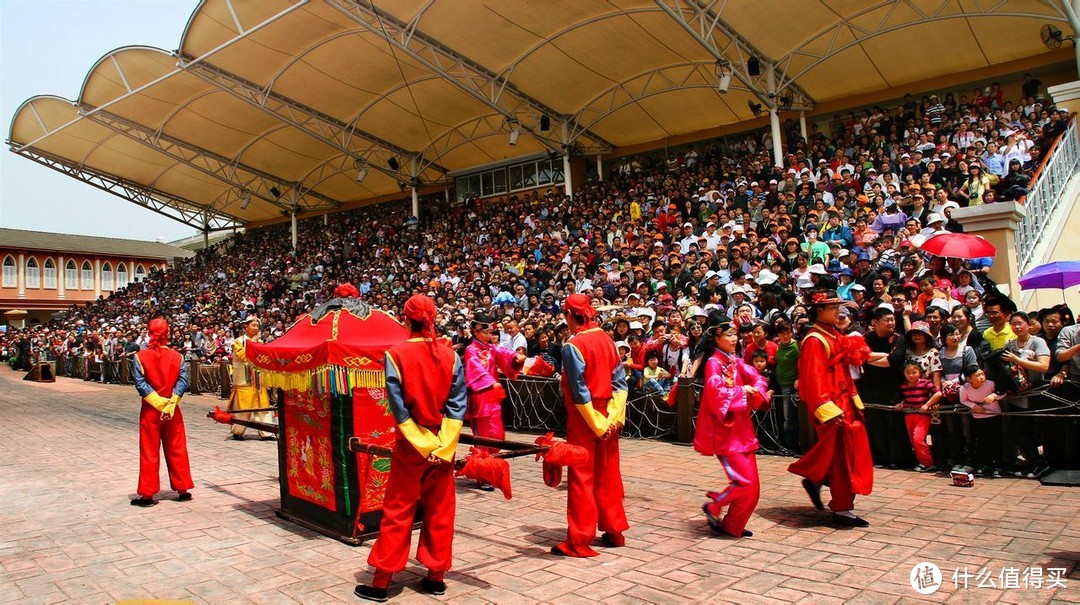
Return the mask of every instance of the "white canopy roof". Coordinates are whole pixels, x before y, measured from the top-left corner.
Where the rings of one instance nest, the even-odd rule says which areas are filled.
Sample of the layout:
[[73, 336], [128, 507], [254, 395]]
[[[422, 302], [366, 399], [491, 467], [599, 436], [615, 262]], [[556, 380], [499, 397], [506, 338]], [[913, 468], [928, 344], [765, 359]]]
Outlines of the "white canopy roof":
[[[77, 100], [45, 95], [26, 100], [12, 120], [8, 143], [13, 151], [198, 227], [206, 217], [211, 228], [277, 219], [295, 203], [302, 213], [397, 197], [405, 184], [439, 185], [448, 181], [447, 173], [539, 151], [600, 153], [754, 119], [747, 101], [809, 109], [824, 103], [1036, 56], [1057, 63], [1072, 50], [1048, 52], [1038, 32], [1045, 22], [1069, 28], [1057, 2], [1034, 0], [779, 0], [754, 4], [689, 0], [578, 0], [571, 2], [468, 0], [204, 0], [193, 13], [177, 52], [138, 46], [120, 48], [101, 58], [87, 74]], [[718, 60], [736, 77], [727, 93], [718, 92]], [[758, 60], [762, 75], [751, 76], [747, 62]], [[508, 144], [510, 129], [522, 132], [515, 147]], [[550, 130], [540, 129], [544, 115], [550, 120]]]

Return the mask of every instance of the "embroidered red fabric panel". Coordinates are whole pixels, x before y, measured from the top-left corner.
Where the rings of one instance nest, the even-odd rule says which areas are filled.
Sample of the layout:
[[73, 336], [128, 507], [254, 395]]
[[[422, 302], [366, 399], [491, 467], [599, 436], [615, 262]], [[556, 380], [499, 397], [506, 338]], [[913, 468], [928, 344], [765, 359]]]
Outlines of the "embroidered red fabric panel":
[[283, 407], [285, 416], [286, 464], [289, 495], [306, 500], [333, 511], [338, 510], [335, 495], [335, 471], [333, 462], [331, 438], [331, 394], [320, 395], [312, 391], [288, 391]]

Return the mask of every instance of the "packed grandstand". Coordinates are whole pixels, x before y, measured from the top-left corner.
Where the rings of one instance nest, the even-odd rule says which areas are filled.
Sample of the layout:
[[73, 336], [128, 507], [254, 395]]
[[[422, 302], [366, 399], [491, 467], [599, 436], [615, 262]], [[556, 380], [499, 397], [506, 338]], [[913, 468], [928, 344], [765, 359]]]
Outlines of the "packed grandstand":
[[[0, 334], [4, 357], [21, 366], [35, 359], [81, 356], [91, 365], [119, 359], [147, 343], [146, 322], [158, 313], [171, 319], [173, 345], [192, 361], [217, 362], [228, 357], [242, 318], [258, 314], [268, 340], [281, 335], [297, 317], [329, 299], [338, 283], [351, 282], [371, 305], [398, 315], [406, 298], [420, 292], [436, 299], [439, 327], [460, 346], [468, 342], [469, 319], [480, 310], [499, 317], [503, 341], [559, 368], [559, 343], [566, 337], [559, 304], [569, 293], [589, 293], [626, 358], [635, 388], [666, 395], [674, 378], [699, 373], [703, 329], [723, 316], [735, 319], [743, 335], [740, 351], [750, 360], [761, 349], [778, 398], [793, 393], [795, 351], [789, 347], [808, 323], [800, 294], [812, 288], [835, 286], [846, 301], [847, 330], [871, 336], [886, 315], [896, 318], [891, 351], [919, 363], [941, 390], [959, 387], [971, 359], [990, 369], [1006, 346], [1038, 367], [1049, 356], [1046, 370], [1025, 369], [1033, 385], [1066, 378], [1070, 361], [1059, 362], [1058, 351], [1075, 352], [1078, 336], [1071, 311], [1062, 306], [1009, 316], [1016, 306], [986, 275], [993, 259], [938, 258], [921, 250], [927, 240], [963, 229], [950, 215], [955, 208], [1023, 198], [1044, 154], [1069, 123], [1067, 113], [1042, 104], [1038, 81], [1027, 79], [1019, 99], [1005, 100], [997, 84], [961, 97], [929, 95], [834, 118], [828, 133], [816, 130], [804, 141], [795, 128], [786, 133], [786, 164], [774, 166], [770, 130], [694, 144], [683, 149], [616, 158], [609, 174], [576, 184], [572, 199], [556, 187], [450, 205], [427, 203], [417, 222], [406, 200], [300, 221], [297, 248], [292, 250], [288, 224], [250, 229], [91, 304], [71, 307], [61, 318]], [[1048, 438], [1031, 425], [1006, 456], [963, 447], [968, 430], [957, 421], [943, 423], [957, 440], [941, 457], [951, 464], [972, 463], [990, 474], [1007, 469], [1034, 476], [1046, 469], [1036, 442]], [[895, 435], [876, 436], [875, 459], [889, 465], [911, 464], [910, 448], [891, 448]], [[785, 428], [785, 444], [797, 450], [798, 414], [783, 404], [775, 406]]]

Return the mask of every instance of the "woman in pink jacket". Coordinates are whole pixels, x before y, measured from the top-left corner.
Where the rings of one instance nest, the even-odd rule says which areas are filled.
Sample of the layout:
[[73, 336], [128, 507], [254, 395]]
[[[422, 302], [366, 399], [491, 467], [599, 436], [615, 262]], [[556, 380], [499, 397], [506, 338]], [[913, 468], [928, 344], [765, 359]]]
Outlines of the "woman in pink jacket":
[[[759, 499], [760, 486], [755, 453], [758, 444], [751, 418], [751, 410], [767, 406], [771, 398], [766, 381], [755, 369], [736, 355], [737, 329], [728, 321], [709, 328], [708, 334], [714, 341], [716, 349], [706, 363], [704, 389], [697, 419], [694, 447], [701, 455], [717, 455], [730, 482], [724, 491], [707, 493], [708, 501], [702, 506], [712, 531], [739, 538], [751, 536], [752, 532], [745, 529]], [[728, 513], [721, 518], [721, 510], [728, 505]]]
[[[468, 405], [466, 418], [470, 421], [474, 435], [500, 440], [506, 439], [502, 418], [502, 403], [507, 394], [499, 379], [499, 371], [511, 380], [516, 379], [525, 359], [524, 354], [494, 344], [492, 329], [495, 319], [480, 312], [474, 316], [471, 328], [473, 338], [463, 356]], [[493, 491], [493, 486], [482, 482], [477, 488], [487, 491]]]

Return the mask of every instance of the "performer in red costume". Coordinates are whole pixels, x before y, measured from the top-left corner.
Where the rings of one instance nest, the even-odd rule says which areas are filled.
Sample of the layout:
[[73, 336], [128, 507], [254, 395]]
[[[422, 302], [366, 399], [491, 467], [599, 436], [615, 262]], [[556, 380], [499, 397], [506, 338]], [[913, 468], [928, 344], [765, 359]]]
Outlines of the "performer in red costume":
[[148, 323], [149, 346], [132, 357], [132, 364], [135, 386], [142, 399], [140, 418], [140, 470], [137, 497], [130, 501], [132, 505], [148, 507], [157, 503], [152, 498], [160, 489], [159, 469], [160, 465], [160, 450], [164, 450], [171, 488], [179, 493], [178, 501], [186, 501], [192, 498], [189, 490], [193, 488], [186, 443], [186, 435], [182, 412], [178, 405], [189, 384], [187, 370], [180, 353], [166, 346], [169, 333], [168, 323], [163, 318], [155, 318]]
[[863, 405], [855, 389], [848, 366], [864, 364], [870, 351], [861, 337], [841, 335], [836, 329], [842, 300], [831, 289], [813, 292], [809, 301], [810, 317], [813, 324], [801, 343], [798, 365], [798, 393], [813, 418], [818, 441], [803, 457], [789, 466], [789, 471], [803, 477], [802, 484], [816, 509], [823, 510], [820, 489], [823, 484], [829, 486], [832, 498], [829, 504], [834, 522], [847, 527], [867, 527], [869, 523], [854, 514], [855, 494], [867, 495], [871, 493], [873, 481], [873, 464], [863, 416]]
[[573, 294], [566, 299], [563, 312], [572, 335], [562, 347], [563, 372], [561, 386], [568, 414], [567, 427], [567, 442], [585, 448], [592, 459], [591, 464], [569, 468], [568, 489], [568, 538], [552, 549], [552, 553], [560, 556], [589, 557], [599, 554], [590, 547], [598, 527], [603, 531], [602, 542], [616, 548], [625, 544], [623, 533], [629, 527], [623, 507], [624, 492], [619, 465], [618, 435], [625, 420], [627, 388], [621, 360], [611, 338], [593, 323], [596, 313], [587, 295]]
[[[464, 353], [465, 378], [468, 391], [468, 416], [474, 435], [501, 440], [505, 439], [501, 404], [507, 394], [499, 380], [499, 371], [512, 380], [516, 378], [526, 358], [524, 354], [499, 346], [492, 342], [492, 327], [495, 319], [481, 312], [474, 316], [471, 326], [473, 339]], [[480, 490], [490, 491], [494, 489], [489, 483], [478, 484]], [[493, 454], [497, 451], [483, 448]]]
[[408, 340], [389, 349], [385, 354], [386, 393], [398, 427], [398, 438], [393, 449], [390, 472], [379, 535], [369, 554], [368, 563], [375, 568], [372, 585], [357, 585], [353, 593], [360, 598], [378, 602], [386, 602], [391, 575], [406, 567], [417, 504], [421, 507], [423, 520], [416, 559], [430, 570], [419, 586], [428, 594], [445, 594], [444, 574], [451, 566], [455, 511], [454, 458], [466, 408], [466, 388], [461, 360], [447, 343], [436, 337], [434, 326], [436, 311], [432, 298], [415, 294], [403, 306], [410, 334]]
[[[710, 500], [702, 506], [709, 524], [715, 533], [723, 533], [737, 538], [753, 536], [752, 532], [745, 529], [759, 499], [760, 485], [755, 453], [759, 445], [751, 418], [751, 409], [757, 410], [772, 399], [767, 382], [753, 367], [737, 356], [738, 330], [731, 322], [726, 321], [709, 328], [709, 336], [714, 338], [716, 349], [706, 363], [704, 388], [696, 424], [694, 447], [700, 454], [717, 456], [730, 482], [729, 486], [721, 492], [708, 492]], [[723, 506], [729, 506], [728, 512], [721, 521], [720, 514]]]

